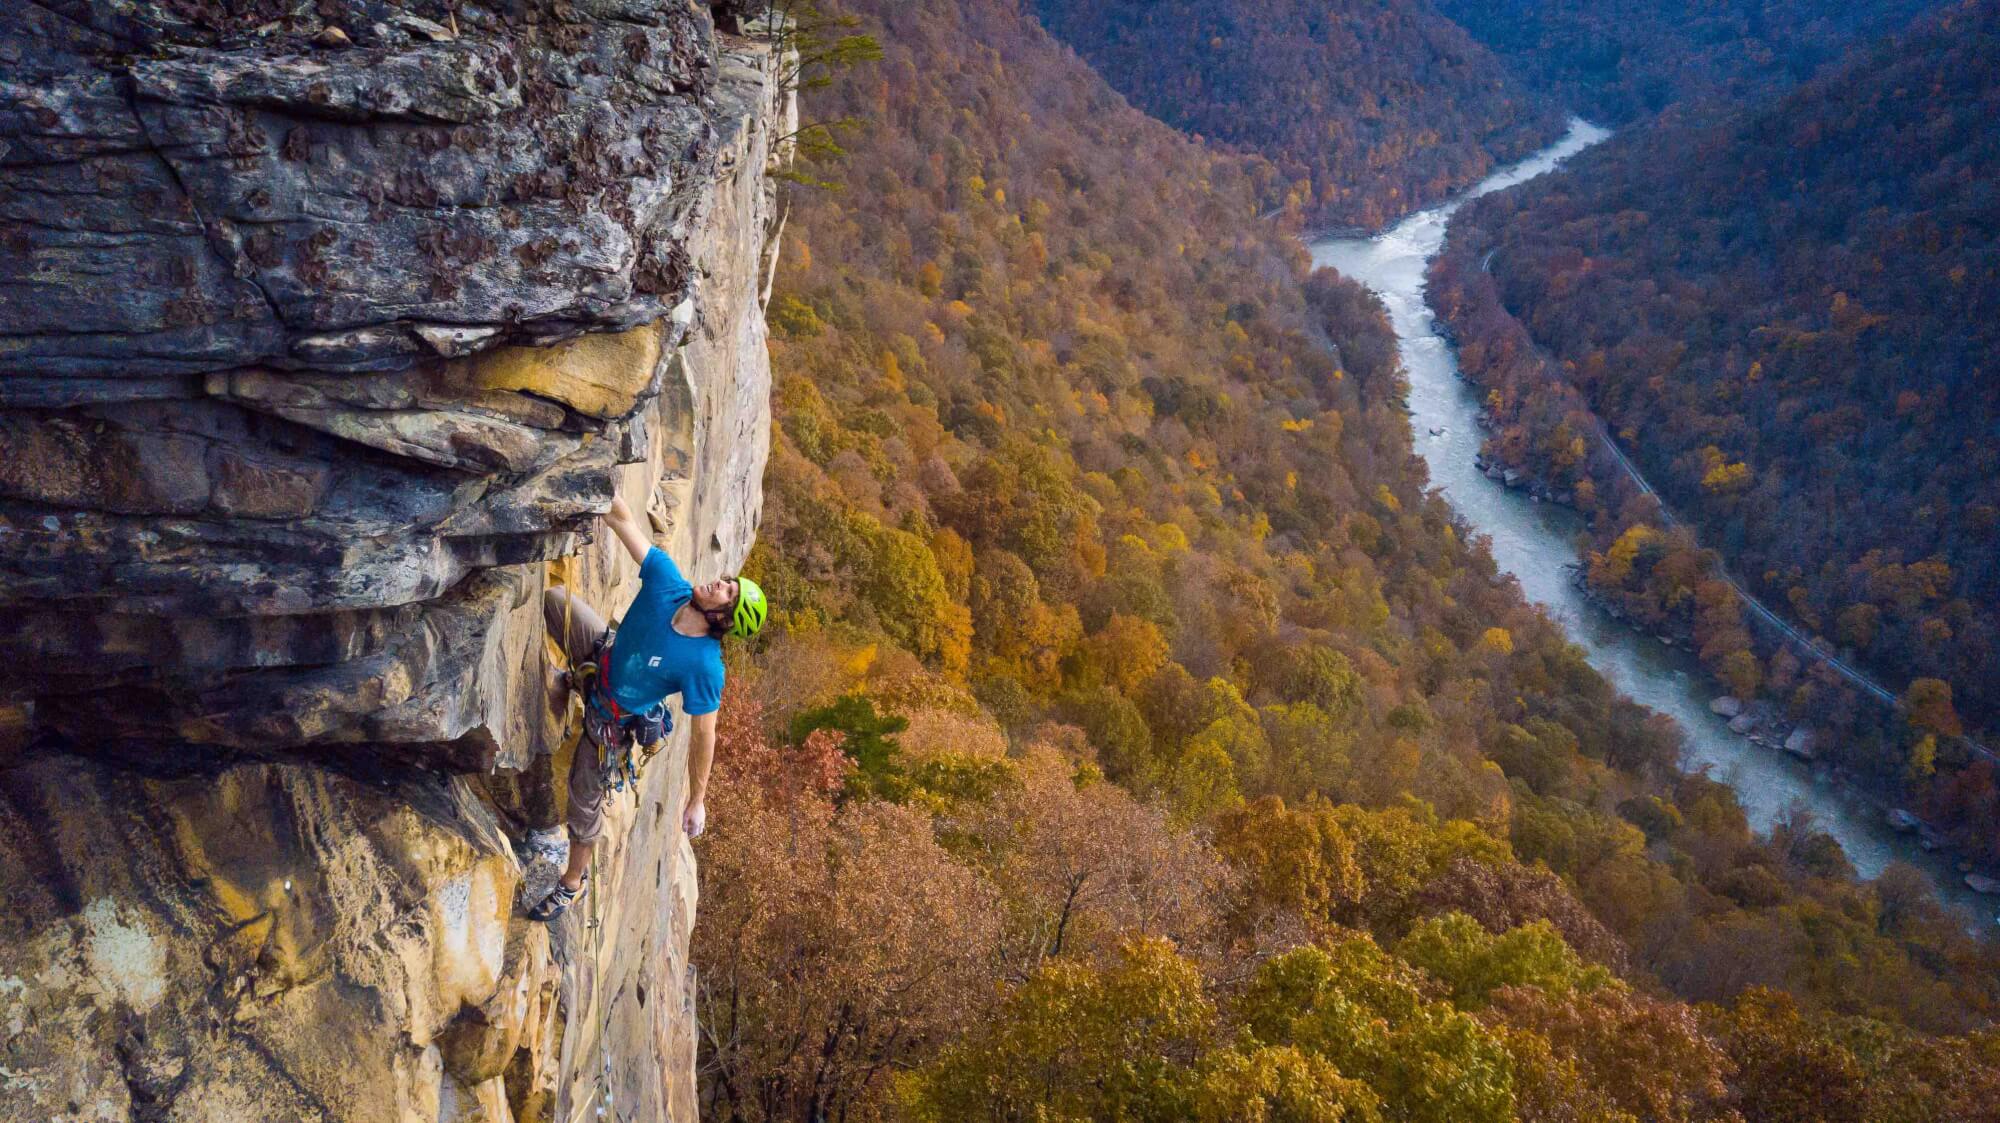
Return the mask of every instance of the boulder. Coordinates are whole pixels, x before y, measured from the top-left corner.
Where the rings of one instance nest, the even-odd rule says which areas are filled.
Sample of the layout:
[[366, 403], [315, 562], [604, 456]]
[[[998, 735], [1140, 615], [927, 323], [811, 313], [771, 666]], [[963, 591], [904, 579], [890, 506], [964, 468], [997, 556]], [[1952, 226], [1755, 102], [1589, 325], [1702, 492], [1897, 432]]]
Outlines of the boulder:
[[1803, 726], [1792, 729], [1783, 744], [1784, 751], [1801, 759], [1812, 760], [1816, 755], [1816, 737], [1813, 731]]
[[1727, 718], [1733, 718], [1739, 715], [1743, 709], [1743, 702], [1733, 696], [1725, 695], [1712, 700], [1709, 704], [1710, 710], [1717, 715]]
[[1964, 876], [1964, 882], [1969, 888], [1978, 893], [1990, 895], [2000, 895], [2000, 879], [1976, 873], [1969, 873]]
[[1740, 735], [1747, 735], [1757, 728], [1758, 724], [1757, 718], [1753, 715], [1748, 713], [1740, 713], [1729, 721], [1729, 729], [1733, 732]]

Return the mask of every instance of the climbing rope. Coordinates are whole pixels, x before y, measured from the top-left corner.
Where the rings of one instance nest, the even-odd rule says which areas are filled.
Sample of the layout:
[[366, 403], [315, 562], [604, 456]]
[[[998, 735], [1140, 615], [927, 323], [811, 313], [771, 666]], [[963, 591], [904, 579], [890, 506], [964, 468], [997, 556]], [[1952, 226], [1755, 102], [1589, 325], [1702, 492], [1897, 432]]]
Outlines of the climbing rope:
[[[550, 576], [564, 588], [564, 608], [562, 628], [555, 642], [563, 665], [564, 715], [558, 751], [583, 752], [585, 740], [597, 745], [597, 739], [588, 735], [587, 702], [582, 695], [583, 676], [594, 669], [586, 658], [581, 668], [570, 650], [576, 584], [570, 555], [552, 561]], [[595, 1119], [616, 1118], [608, 1040], [610, 1035], [610, 1013], [602, 999], [603, 981], [606, 966], [601, 899], [606, 890], [602, 881], [601, 843], [593, 852], [586, 880], [594, 887], [588, 894], [589, 914], [585, 929], [592, 934], [592, 1005], [600, 1014], [598, 1049], [600, 1056], [600, 1084]]]
[[[638, 800], [639, 765], [648, 761], [664, 742], [669, 723], [649, 745], [627, 744], [626, 731], [617, 723], [608, 727], [619, 747], [607, 744], [605, 732], [593, 728], [587, 694], [591, 680], [599, 680], [604, 670], [587, 656], [580, 666], [570, 651], [575, 586], [570, 555], [551, 562], [551, 576], [564, 587], [564, 620], [557, 646], [565, 669], [564, 723], [558, 751], [582, 752], [586, 741], [595, 746], [606, 778], [606, 800], [630, 787]], [[611, 1012], [602, 995], [607, 963], [601, 899], [607, 891], [602, 878], [602, 841], [593, 851], [587, 878], [596, 886], [589, 896], [589, 917], [586, 928], [593, 936], [592, 1002], [599, 1012], [600, 1093], [595, 1118], [617, 1120], [609, 1047]], [[592, 539], [586, 532], [582, 545], [588, 545]], [[572, 703], [577, 717], [572, 720]]]

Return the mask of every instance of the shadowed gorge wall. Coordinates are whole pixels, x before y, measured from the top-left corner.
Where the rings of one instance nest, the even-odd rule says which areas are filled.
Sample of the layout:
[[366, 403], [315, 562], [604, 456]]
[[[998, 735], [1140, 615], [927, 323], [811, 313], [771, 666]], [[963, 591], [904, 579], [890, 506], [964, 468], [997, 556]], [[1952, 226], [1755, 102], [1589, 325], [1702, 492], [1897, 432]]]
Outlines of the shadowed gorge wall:
[[677, 827], [686, 744], [678, 737], [616, 807], [592, 892], [600, 904], [548, 929], [519, 918], [519, 895], [543, 891], [560, 854], [561, 717], [548, 706], [539, 594], [560, 579], [615, 615], [636, 589], [636, 567], [590, 526], [618, 492], [697, 581], [735, 569], [754, 540], [769, 433], [763, 297], [779, 224], [766, 165], [793, 122], [767, 46], [722, 34], [695, 0], [403, 5], [347, 0], [301, 14], [279, 4], [26, 5], [0, 17], [0, 396], [0, 881], [17, 904], [0, 923], [0, 1117], [97, 1120], [511, 1120], [588, 1118], [605, 1091], [640, 1118], [692, 1119], [692, 857]]

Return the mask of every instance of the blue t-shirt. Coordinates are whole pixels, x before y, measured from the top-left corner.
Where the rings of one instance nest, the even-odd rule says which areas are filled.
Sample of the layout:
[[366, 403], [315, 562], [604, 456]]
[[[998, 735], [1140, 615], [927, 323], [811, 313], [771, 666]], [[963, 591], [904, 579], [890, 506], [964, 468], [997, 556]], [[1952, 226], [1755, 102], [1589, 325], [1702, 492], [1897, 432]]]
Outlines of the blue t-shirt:
[[642, 585], [617, 630], [609, 656], [612, 698], [624, 709], [641, 715], [653, 711], [674, 693], [681, 693], [683, 710], [689, 717], [718, 711], [724, 681], [720, 641], [706, 635], [695, 637], [683, 635], [672, 626], [676, 611], [691, 598], [692, 588], [670, 557], [656, 546], [650, 550], [641, 565]]

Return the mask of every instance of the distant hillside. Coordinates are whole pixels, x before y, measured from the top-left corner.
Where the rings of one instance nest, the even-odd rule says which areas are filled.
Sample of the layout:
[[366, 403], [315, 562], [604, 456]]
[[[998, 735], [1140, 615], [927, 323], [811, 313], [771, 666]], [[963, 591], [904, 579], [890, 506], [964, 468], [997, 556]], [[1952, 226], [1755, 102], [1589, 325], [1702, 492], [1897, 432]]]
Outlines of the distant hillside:
[[[1009, 0], [844, 0], [883, 54], [808, 99], [812, 116], [853, 119], [846, 159], [807, 166], [841, 188], [797, 190], [769, 311], [776, 424], [753, 575], [771, 592], [772, 622], [735, 664], [720, 737], [694, 949], [701, 999], [705, 1118], [750, 1120], [1506, 1121], [1971, 1118], [2000, 1095], [2000, 1041], [1914, 1032], [1974, 1030], [2000, 1010], [2000, 953], [1977, 949], [1913, 869], [1861, 884], [1829, 838], [1802, 821], [1759, 839], [1726, 784], [1678, 772], [1675, 731], [1617, 693], [1458, 525], [1413, 454], [1392, 336], [1377, 303], [1347, 280], [1315, 273], [1287, 225], [1254, 217], [1264, 162], [1197, 143], [1134, 110]], [[1760, 1111], [1792, 1095], [1793, 1056], [1813, 1060], [1812, 1117]]]
[[1563, 115], [1556, 104], [1530, 95], [1491, 54], [1421, 0], [1034, 0], [1044, 26], [1074, 47], [1103, 77], [1145, 111], [1186, 130], [1261, 153], [1276, 163], [1310, 222], [1375, 227], [1478, 179], [1494, 166], [1528, 154], [1560, 133]]
[[[2000, 187], [2000, 2], [1956, 7], [1775, 102], [1703, 128], [1666, 126], [1615, 139], [1559, 177], [1467, 207], [1456, 222], [1436, 290], [1459, 328], [1469, 371], [1494, 389], [1497, 452], [1568, 488], [1591, 474], [1591, 460], [1571, 452], [1592, 408], [1617, 430], [1646, 474], [1761, 597], [1914, 698], [1907, 728], [1844, 743], [1849, 762], [1914, 782], [1938, 814], [1964, 826], [1965, 840], [2000, 858], [1991, 824], [2000, 819], [1993, 769], [1952, 753], [1948, 735], [1964, 723], [1992, 728], [2000, 716]], [[1609, 574], [1640, 611], [1687, 618], [1699, 609], [1643, 550]], [[1792, 706], [1837, 723], [1841, 712], [1775, 662], [1763, 668], [1736, 660], [1744, 683], [1774, 685]], [[1608, 543], [1643, 512], [1603, 507], [1599, 536]]]
[[1739, 101], [1804, 80], [1854, 44], [1895, 31], [1936, 4], [1936, 0], [1435, 0], [1436, 7], [1500, 57], [1519, 82], [1600, 123], [1619, 124], [1659, 111], [1670, 103], [1711, 96]]

